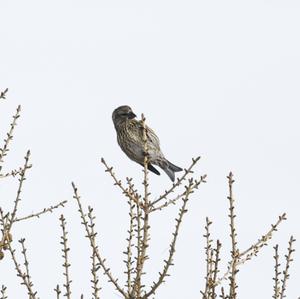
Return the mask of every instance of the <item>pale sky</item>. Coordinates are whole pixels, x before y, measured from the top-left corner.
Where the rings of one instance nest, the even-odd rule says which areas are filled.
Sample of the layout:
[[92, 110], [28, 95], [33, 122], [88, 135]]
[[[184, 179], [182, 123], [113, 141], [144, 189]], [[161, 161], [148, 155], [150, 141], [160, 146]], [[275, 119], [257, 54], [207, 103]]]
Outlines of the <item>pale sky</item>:
[[[159, 135], [165, 156], [176, 165], [187, 167], [192, 157], [202, 156], [194, 175], [208, 174], [207, 182], [193, 196], [181, 230], [171, 275], [157, 293], [155, 298], [199, 298], [204, 285], [204, 225], [206, 215], [213, 220], [213, 235], [222, 241], [222, 271], [225, 267], [230, 249], [226, 175], [233, 170], [236, 180], [234, 191], [236, 201], [237, 223], [239, 247], [243, 250], [265, 233], [283, 212], [287, 212], [288, 219], [274, 236], [269, 246], [263, 249], [259, 256], [240, 268], [238, 298], [271, 298], [273, 291], [273, 246], [278, 243], [282, 259], [286, 252], [287, 242], [291, 234], [299, 239], [300, 122], [299, 117], [300, 81], [300, 2], [287, 0], [216, 1], [143, 1], [94, 1], [90, 0], [14, 1], [0, 0], [0, 90], [9, 88], [8, 99], [0, 103], [1, 140], [7, 132], [11, 118], [18, 104], [22, 104], [22, 114], [5, 168], [9, 170], [22, 164], [26, 150], [31, 148], [33, 167], [28, 174], [19, 210], [20, 217], [66, 199], [70, 201], [66, 208], [41, 218], [15, 225], [13, 232], [14, 247], [21, 250], [17, 240], [26, 237], [32, 277], [40, 298], [53, 298], [55, 285], [63, 283], [60, 238], [59, 215], [63, 212], [67, 220], [70, 240], [74, 299], [84, 293], [86, 298], [90, 298], [90, 252], [75, 204], [72, 200], [71, 181], [75, 181], [82, 195], [83, 205], [93, 205], [97, 217], [98, 243], [112, 270], [122, 281], [124, 268], [122, 263], [128, 219], [126, 202], [100, 164], [101, 157], [114, 166], [120, 178], [133, 177], [139, 186], [142, 180], [142, 168], [128, 159], [118, 147], [111, 117], [112, 110], [123, 104], [130, 105], [137, 115], [146, 114], [148, 124]], [[147, 269], [149, 275], [146, 282], [155, 280], [167, 253], [178, 205], [153, 217], [150, 256]], [[25, 287], [20, 285], [11, 260], [8, 254], [0, 264], [1, 283], [7, 285], [9, 298], [27, 298]], [[288, 283], [287, 298], [297, 298], [300, 294], [299, 289], [300, 247], [296, 241], [295, 261], [291, 266], [291, 277]], [[12, 208], [17, 183], [8, 178], [0, 182], [1, 207]], [[153, 196], [157, 196], [171, 184], [167, 176], [150, 175]], [[119, 298], [116, 292], [101, 274], [102, 298]]]

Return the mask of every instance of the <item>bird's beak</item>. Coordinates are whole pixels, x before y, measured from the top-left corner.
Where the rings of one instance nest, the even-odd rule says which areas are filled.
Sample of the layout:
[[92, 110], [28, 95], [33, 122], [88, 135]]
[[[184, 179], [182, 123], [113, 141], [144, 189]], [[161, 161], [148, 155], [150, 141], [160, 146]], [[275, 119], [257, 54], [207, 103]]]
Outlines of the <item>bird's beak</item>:
[[129, 112], [128, 114], [128, 118], [131, 119], [135, 118], [136, 116], [133, 112]]

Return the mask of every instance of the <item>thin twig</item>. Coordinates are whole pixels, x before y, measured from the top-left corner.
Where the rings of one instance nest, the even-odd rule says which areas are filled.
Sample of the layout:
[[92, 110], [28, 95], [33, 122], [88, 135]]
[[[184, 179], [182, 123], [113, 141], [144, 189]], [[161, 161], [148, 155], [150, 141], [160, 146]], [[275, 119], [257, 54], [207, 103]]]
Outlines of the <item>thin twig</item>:
[[68, 240], [67, 236], [68, 232], [66, 230], [66, 222], [64, 216], [65, 215], [61, 215], [59, 220], [61, 221], [60, 225], [62, 229], [62, 233], [61, 240], [60, 244], [63, 246], [62, 251], [63, 254], [62, 255], [64, 261], [63, 265], [62, 265], [64, 269], [65, 283], [64, 285], [66, 292], [64, 296], [65, 296], [69, 299], [71, 298], [71, 282], [72, 282], [69, 275], [69, 269], [70, 265], [69, 260], [69, 253], [70, 249], [68, 246]]
[[206, 266], [205, 285], [205, 289], [203, 293], [201, 290], [202, 296], [203, 294], [203, 299], [205, 299], [208, 297], [208, 293], [210, 286], [210, 281], [211, 275], [210, 268], [211, 270], [210, 264], [212, 263], [211, 250], [211, 246], [212, 240], [210, 237], [210, 225], [213, 223], [208, 219], [210, 218], [206, 217], [205, 234], [203, 235], [206, 241], [205, 251], [206, 259]]
[[6, 93], [8, 92], [8, 88], [4, 89], [6, 90], [0, 92], [0, 99], [6, 99]]
[[278, 299], [280, 294], [280, 281], [279, 277], [281, 273], [280, 270], [279, 256], [278, 251], [278, 246], [277, 244], [274, 248], [275, 252], [274, 256], [275, 264], [274, 269], [275, 271], [273, 281], [274, 279], [274, 295], [272, 296], [274, 299]]
[[[92, 275], [92, 281], [91, 279], [92, 285], [93, 294], [93, 299], [99, 299], [99, 292], [101, 288], [99, 286], [98, 270], [100, 269], [100, 265], [97, 263], [97, 259], [95, 250], [93, 249], [97, 245], [94, 245], [94, 247], [92, 247], [92, 252], [91, 258], [92, 260], [92, 267], [91, 271]], [[95, 239], [95, 238], [97, 234], [94, 229], [95, 225], [94, 220], [96, 219], [93, 215], [93, 210], [90, 206], [88, 209], [89, 227], [91, 234], [92, 242], [95, 244]]]
[[[239, 253], [239, 254], [237, 262], [237, 266], [241, 265], [248, 261], [253, 257], [257, 255], [260, 250], [265, 246], [266, 246], [268, 241], [272, 238], [273, 234], [273, 232], [277, 232], [278, 227], [283, 221], [287, 219], [285, 213], [280, 216], [279, 216], [277, 221], [276, 223], [271, 225], [271, 229], [256, 242], [256, 243], [245, 250]], [[219, 285], [223, 280], [227, 279], [230, 273], [232, 267], [233, 259], [229, 264], [227, 270], [221, 277], [217, 279], [216, 284], [217, 285]]]
[[21, 199], [21, 195], [23, 184], [26, 179], [25, 177], [26, 171], [32, 167], [32, 166], [29, 162], [30, 155], [30, 151], [27, 151], [25, 158], [25, 162], [21, 172], [20, 175], [19, 182], [16, 199], [15, 198], [14, 207], [10, 217], [8, 227], [6, 228], [9, 233], [10, 231], [12, 226], [15, 220], [17, 211], [18, 205]]
[[[151, 213], [157, 211], [157, 210], [161, 210], [166, 207], [167, 207], [172, 204], [175, 205], [178, 200], [186, 195], [186, 189], [184, 192], [178, 195], [174, 198], [169, 200], [162, 204], [156, 207], [154, 207], [152, 206], [150, 211]], [[202, 183], [206, 183], [206, 179], [207, 175], [203, 175], [200, 177], [199, 184], [200, 185]]]
[[216, 298], [216, 293], [215, 288], [216, 290], [216, 285], [217, 275], [219, 271], [218, 267], [220, 260], [219, 254], [220, 255], [221, 244], [219, 240], [217, 240], [216, 248], [214, 249], [215, 253], [214, 267], [213, 272], [212, 280], [211, 285], [211, 295], [212, 299]]
[[60, 289], [60, 288], [58, 284], [54, 290], [56, 294], [56, 298], [59, 299], [60, 299], [61, 290]]
[[30, 151], [27, 151], [25, 158], [24, 166], [23, 166], [22, 170], [19, 175], [20, 176], [19, 181], [16, 198], [14, 202], [14, 206], [10, 217], [3, 218], [3, 232], [2, 239], [0, 242], [0, 244], [4, 245], [10, 239], [10, 233], [12, 226], [15, 221], [18, 205], [21, 200], [21, 195], [23, 184], [26, 178], [25, 177], [26, 172], [31, 166], [29, 163]]
[[74, 183], [72, 181], [72, 187], [74, 192], [74, 196], [72, 197], [77, 200], [76, 201], [78, 205], [78, 210], [80, 214], [82, 221], [82, 223], [84, 227], [87, 234], [86, 236], [89, 240], [90, 241], [90, 245], [94, 251], [98, 260], [98, 261], [101, 266], [103, 270], [105, 275], [109, 278], [109, 280], [115, 287], [118, 291], [124, 298], [128, 299], [128, 297], [125, 291], [120, 286], [118, 283], [118, 279], [115, 279], [110, 271], [110, 268], [107, 267], [105, 263], [105, 259], [102, 259], [99, 252], [98, 248], [93, 241], [86, 217], [81, 204], [80, 197], [78, 193], [78, 191]]
[[124, 253], [126, 257], [126, 261], [125, 259], [124, 262], [126, 265], [126, 269], [125, 273], [127, 276], [127, 280], [126, 282], [128, 291], [128, 294], [129, 298], [132, 292], [132, 274], [134, 270], [132, 266], [134, 262], [132, 260], [132, 255], [133, 239], [135, 235], [134, 234], [134, 222], [135, 218], [134, 209], [136, 205], [134, 205], [132, 201], [128, 200], [129, 208], [129, 216], [130, 218], [129, 223], [128, 236], [126, 240], [127, 242], [127, 247], [125, 252]]
[[148, 190], [149, 185], [148, 180], [148, 167], [149, 159], [147, 133], [147, 128], [145, 122], [145, 118], [143, 114], [142, 117], [143, 134], [144, 154], [145, 152], [143, 165], [144, 167], [143, 171], [144, 173], [143, 186], [144, 186], [143, 209], [143, 224], [142, 233], [143, 235], [140, 246], [141, 246], [139, 258], [137, 261], [136, 276], [134, 286], [136, 293], [137, 298], [140, 298], [142, 288], [141, 279], [143, 272], [145, 261], [149, 258], [147, 254], [147, 249], [149, 245], [148, 243], [150, 238], [149, 233], [150, 226], [149, 223], [149, 215], [150, 211], [149, 200], [149, 196], [150, 194]]
[[23, 168], [18, 168], [20, 169], [16, 169], [12, 170], [9, 172], [2, 174], [0, 174], [0, 179], [10, 177], [14, 177], [21, 173], [22, 169]]
[[67, 200], [63, 200], [65, 201], [60, 202], [57, 204], [53, 206], [47, 207], [49, 208], [44, 208], [43, 210], [36, 213], [33, 213], [29, 215], [23, 217], [17, 218], [13, 221], [16, 222], [17, 222], [30, 219], [31, 218], [37, 217], [38, 218], [42, 215], [46, 213], [51, 213], [56, 209], [60, 207], [64, 207], [67, 202]]
[[229, 194], [228, 198], [230, 207], [229, 208], [230, 227], [231, 249], [231, 257], [232, 261], [231, 270], [231, 274], [229, 278], [230, 280], [230, 298], [235, 299], [236, 299], [237, 294], [236, 293], [237, 284], [236, 283], [236, 275], [238, 271], [237, 267], [237, 263], [239, 256], [239, 251], [237, 247], [237, 243], [236, 239], [237, 235], [235, 225], [235, 218], [236, 216], [234, 212], [234, 200], [233, 196], [232, 187], [234, 182], [233, 178], [233, 174], [230, 172], [228, 176]]
[[193, 173], [192, 169], [196, 164], [199, 161], [200, 157], [195, 157], [197, 158], [193, 158], [192, 161], [191, 165], [186, 169], [184, 169], [184, 171], [183, 175], [179, 178], [178, 178], [176, 183], [173, 183], [172, 187], [164, 192], [164, 193], [151, 203], [151, 207], [154, 208], [154, 204], [155, 205], [159, 202], [164, 199], [167, 199], [167, 197], [170, 193], [174, 192], [175, 189], [182, 184], [182, 183], [186, 178], [188, 175]]
[[124, 187], [121, 180], [118, 180], [114, 172], [113, 171], [113, 167], [109, 167], [104, 159], [105, 158], [101, 158], [101, 161], [103, 165], [104, 165], [106, 169], [105, 172], [108, 172], [113, 179], [114, 183], [114, 185], [118, 186], [121, 190], [123, 194], [131, 200], [133, 200], [137, 205], [142, 206], [142, 204], [139, 200], [139, 196], [136, 194], [134, 194], [130, 193], [128, 189]]
[[221, 293], [220, 298], [225, 299], [226, 299], [224, 288], [222, 287], [221, 289]]
[[[21, 107], [20, 104], [17, 108], [15, 115], [13, 116], [13, 120], [11, 124], [10, 123], [10, 128], [6, 136], [7, 136], [4, 140], [4, 144], [2, 148], [0, 148], [0, 174], [2, 170], [2, 163], [4, 162], [4, 158], [7, 154], [9, 150], [9, 144], [10, 142], [13, 138], [13, 132], [17, 124], [17, 121], [20, 116]], [[4, 95], [5, 97], [5, 93], [6, 93], [5, 91]]]
[[27, 252], [27, 250], [25, 246], [25, 238], [23, 238], [19, 240], [19, 244], [20, 243], [22, 247], [22, 251], [21, 252], [23, 256], [24, 259], [24, 263], [26, 276], [27, 281], [30, 282], [31, 276], [30, 278], [29, 268], [29, 264], [26, 252]]
[[285, 293], [286, 289], [287, 281], [289, 278], [289, 272], [290, 264], [293, 260], [292, 256], [295, 251], [295, 249], [293, 249], [293, 244], [296, 240], [291, 236], [289, 241], [288, 252], [286, 256], [285, 254], [286, 262], [285, 270], [283, 270], [283, 276], [281, 290], [280, 295], [280, 299], [282, 299], [286, 297]]
[[283, 214], [279, 216], [277, 221], [276, 223], [271, 225], [271, 229], [264, 235], [260, 238], [258, 240], [255, 244], [251, 246], [247, 249], [240, 253], [240, 257], [247, 256], [249, 252], [256, 251], [257, 253], [259, 249], [266, 245], [267, 245], [267, 241], [268, 241], [272, 238], [273, 232], [276, 232], [278, 227], [281, 223], [283, 221], [287, 219], [286, 217], [286, 213], [283, 213]]
[[1, 291], [1, 295], [0, 299], [7, 299], [8, 298], [6, 294], [6, 292], [7, 288], [3, 285], [2, 284]]
[[21, 281], [21, 285], [25, 285], [27, 289], [28, 293], [30, 299], [36, 299], [37, 292], [34, 292], [33, 289], [33, 284], [29, 278], [28, 278], [26, 273], [22, 272], [21, 268], [18, 262], [17, 261], [15, 254], [15, 250], [13, 250], [10, 243], [8, 243], [7, 246], [12, 258], [17, 272], [17, 276], [21, 278], [22, 282]]
[[[136, 223], [136, 231], [135, 229], [136, 235], [136, 258], [135, 256], [136, 263], [134, 273], [135, 271], [136, 276], [134, 282], [138, 281], [137, 280], [137, 272], [139, 268], [138, 264], [140, 263], [141, 255], [142, 239], [143, 235], [142, 233], [143, 227], [141, 221], [142, 223], [142, 213], [141, 209], [137, 204], [136, 206], [136, 219], [135, 217]], [[134, 283], [132, 293], [135, 294], [137, 293], [137, 285], [138, 284]]]
[[170, 266], [173, 265], [173, 255], [174, 257], [176, 243], [179, 231], [182, 221], [184, 215], [187, 211], [186, 206], [189, 199], [189, 197], [193, 192], [193, 187], [195, 184], [193, 179], [189, 179], [189, 183], [185, 187], [187, 191], [186, 195], [182, 200], [183, 202], [179, 212], [178, 218], [176, 218], [176, 223], [175, 230], [173, 234], [173, 238], [170, 244], [169, 254], [168, 258], [164, 261], [165, 264], [162, 272], [159, 273], [159, 277], [157, 282], [154, 282], [149, 292], [146, 293], [143, 297], [143, 299], [146, 299], [153, 295], [156, 291], [158, 287], [162, 284], [167, 276], [169, 276], [168, 271]]

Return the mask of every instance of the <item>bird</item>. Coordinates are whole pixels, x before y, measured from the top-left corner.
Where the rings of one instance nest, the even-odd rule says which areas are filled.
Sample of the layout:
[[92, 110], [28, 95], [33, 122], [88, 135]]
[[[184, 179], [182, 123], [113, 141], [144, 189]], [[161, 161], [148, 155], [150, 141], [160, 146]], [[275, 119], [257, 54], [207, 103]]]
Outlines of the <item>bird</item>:
[[146, 154], [148, 157], [148, 162], [147, 164], [148, 170], [160, 176], [160, 173], [153, 165], [159, 166], [169, 177], [173, 183], [175, 179], [175, 172], [179, 172], [183, 170], [182, 168], [175, 165], [166, 159], [160, 148], [160, 143], [159, 139], [155, 133], [150, 127], [146, 126], [147, 148], [147, 153], [145, 153], [145, 144], [143, 136], [144, 132], [143, 122], [136, 119], [136, 115], [128, 105], [124, 105], [115, 109], [112, 114], [112, 118], [117, 135], [117, 142], [122, 150], [130, 159], [143, 166], [144, 166], [144, 159]]

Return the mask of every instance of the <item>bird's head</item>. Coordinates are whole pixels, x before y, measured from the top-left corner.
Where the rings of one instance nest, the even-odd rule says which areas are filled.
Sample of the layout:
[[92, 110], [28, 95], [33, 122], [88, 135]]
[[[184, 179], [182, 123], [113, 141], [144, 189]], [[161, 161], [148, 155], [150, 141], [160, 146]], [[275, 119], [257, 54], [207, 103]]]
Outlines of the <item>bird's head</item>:
[[112, 118], [115, 125], [116, 126], [121, 123], [129, 119], [132, 119], [136, 117], [136, 115], [135, 115], [130, 107], [126, 105], [116, 108], [113, 112], [112, 117]]

